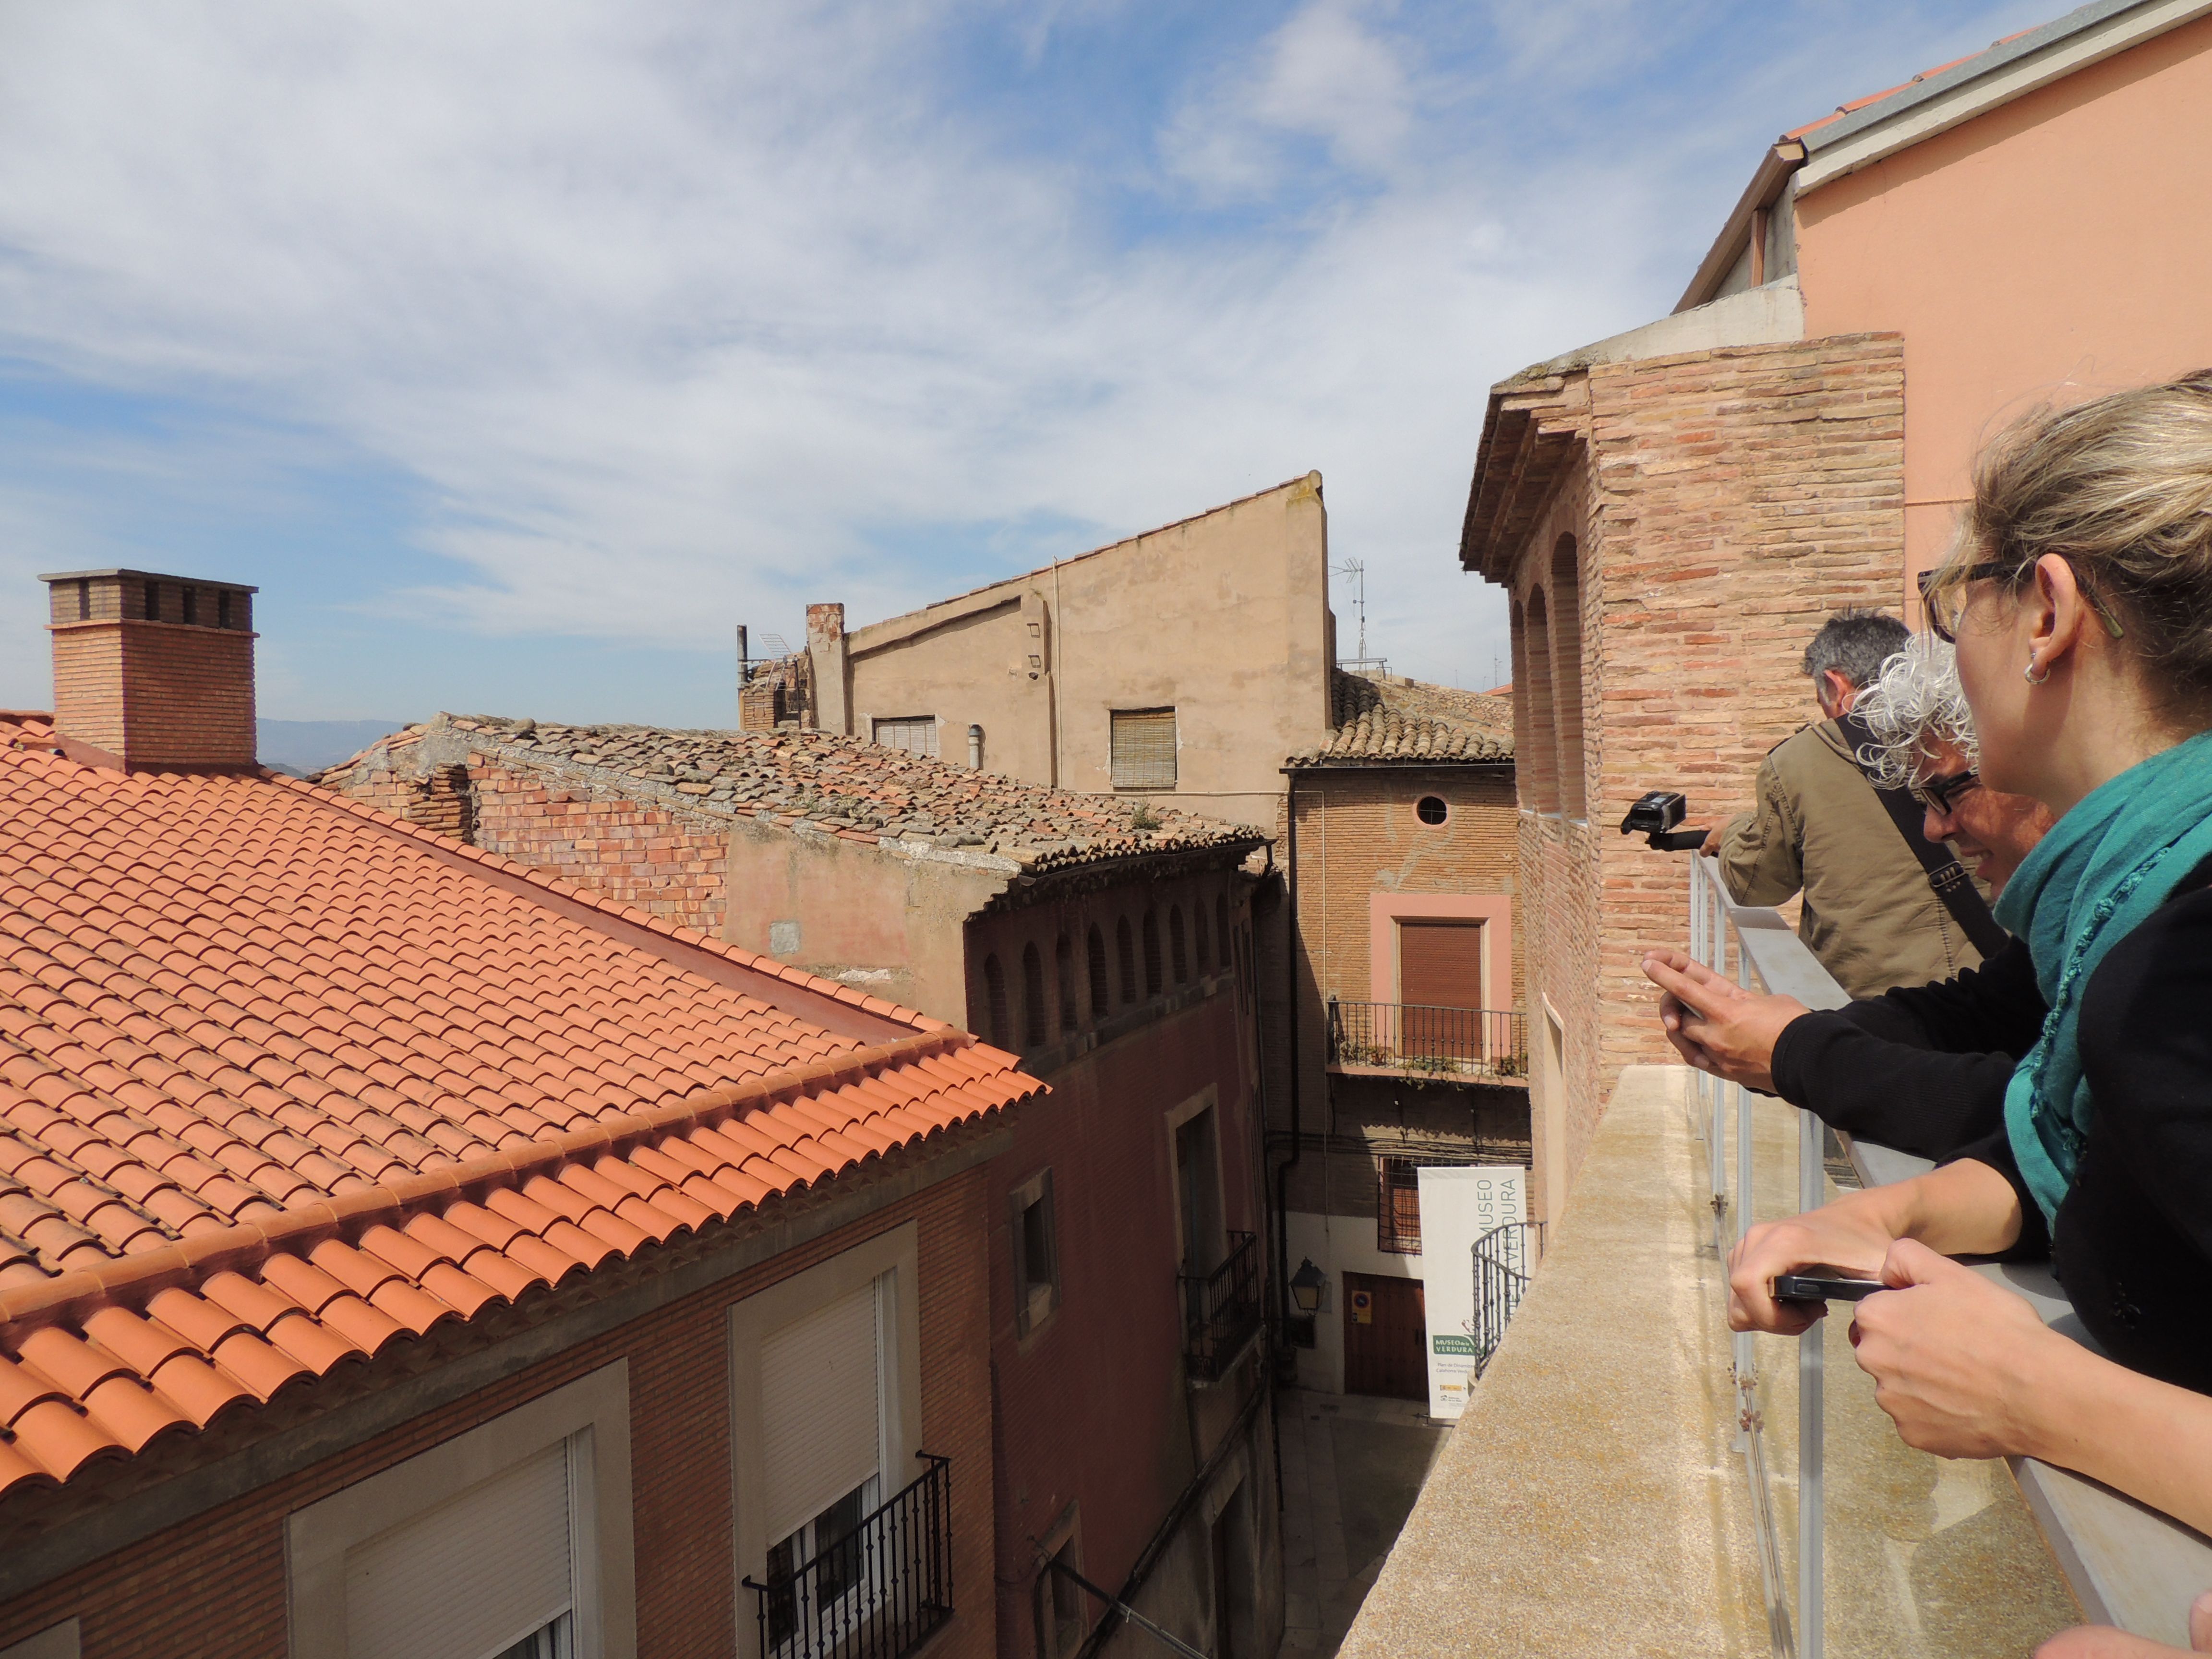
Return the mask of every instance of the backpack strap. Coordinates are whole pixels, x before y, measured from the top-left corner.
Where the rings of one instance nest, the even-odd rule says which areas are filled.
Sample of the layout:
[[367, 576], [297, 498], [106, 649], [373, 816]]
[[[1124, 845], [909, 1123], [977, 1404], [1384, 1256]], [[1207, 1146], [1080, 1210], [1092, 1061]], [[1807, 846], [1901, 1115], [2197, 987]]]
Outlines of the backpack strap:
[[1908, 790], [1886, 787], [1877, 783], [1859, 757], [1860, 747], [1872, 740], [1871, 732], [1856, 714], [1845, 714], [1837, 721], [1856, 765], [1924, 871], [1931, 890], [1984, 960], [1991, 958], [2010, 941], [2011, 936], [1998, 924], [1970, 876], [1944, 843], [1929, 842], [1923, 834], [1924, 810]]

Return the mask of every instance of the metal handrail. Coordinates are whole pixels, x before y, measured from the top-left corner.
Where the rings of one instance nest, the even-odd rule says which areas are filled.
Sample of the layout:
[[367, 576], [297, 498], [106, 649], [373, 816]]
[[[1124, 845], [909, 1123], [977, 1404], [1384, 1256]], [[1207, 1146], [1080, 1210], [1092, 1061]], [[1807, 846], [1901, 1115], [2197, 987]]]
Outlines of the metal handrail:
[[808, 1561], [781, 1575], [771, 1567], [767, 1584], [744, 1576], [741, 1584], [755, 1592], [763, 1659], [896, 1659], [915, 1650], [953, 1615], [949, 1457], [920, 1452], [928, 1466], [922, 1474]]
[[[1739, 1401], [1735, 1448], [1745, 1458], [1773, 1652], [1820, 1659], [1824, 1650], [1824, 1347], [1818, 1323], [1798, 1341], [1799, 1453], [1797, 1519], [1798, 1595], [1794, 1620], [1787, 1604], [1757, 1390], [1758, 1376], [1752, 1334], [1734, 1334], [1732, 1370]], [[1726, 890], [1717, 860], [1698, 854], [1691, 860], [1689, 928], [1691, 957], [1718, 974], [1729, 972], [1731, 942], [1738, 984], [1791, 995], [1812, 1009], [1838, 1007], [1850, 1000], [1773, 908], [1737, 905]], [[1753, 1221], [1753, 1123], [1746, 1089], [1698, 1072], [1695, 1089], [1705, 1114], [1716, 1254], [1723, 1255], [1747, 1233]], [[1799, 1109], [1798, 1204], [1801, 1211], [1819, 1207], [1826, 1197], [1823, 1126], [1812, 1113]], [[1729, 1170], [1726, 1133], [1730, 1106], [1734, 1106], [1735, 1155]]]
[[1474, 1346], [1474, 1370], [1480, 1376], [1501, 1344], [1506, 1329], [1528, 1287], [1541, 1250], [1543, 1224], [1540, 1222], [1508, 1222], [1489, 1230], [1476, 1240], [1471, 1249], [1474, 1282], [1474, 1314], [1468, 1328]]
[[1255, 1233], [1231, 1231], [1230, 1250], [1220, 1264], [1206, 1274], [1179, 1274], [1184, 1300], [1187, 1371], [1194, 1381], [1217, 1382], [1257, 1328], [1261, 1320], [1261, 1261]]
[[1525, 1078], [1528, 1071], [1527, 1022], [1524, 1012], [1347, 1001], [1332, 996], [1328, 1002], [1326, 1026], [1328, 1065], [1365, 1065], [1436, 1077]]

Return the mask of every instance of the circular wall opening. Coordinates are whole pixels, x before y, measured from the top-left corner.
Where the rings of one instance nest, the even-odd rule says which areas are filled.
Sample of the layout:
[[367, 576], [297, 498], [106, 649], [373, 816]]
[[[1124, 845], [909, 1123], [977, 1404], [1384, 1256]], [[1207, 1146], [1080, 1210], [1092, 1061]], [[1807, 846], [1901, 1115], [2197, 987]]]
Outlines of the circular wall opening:
[[1433, 795], [1421, 797], [1416, 806], [1417, 816], [1422, 823], [1433, 825], [1443, 823], [1449, 817], [1447, 805], [1442, 798]]

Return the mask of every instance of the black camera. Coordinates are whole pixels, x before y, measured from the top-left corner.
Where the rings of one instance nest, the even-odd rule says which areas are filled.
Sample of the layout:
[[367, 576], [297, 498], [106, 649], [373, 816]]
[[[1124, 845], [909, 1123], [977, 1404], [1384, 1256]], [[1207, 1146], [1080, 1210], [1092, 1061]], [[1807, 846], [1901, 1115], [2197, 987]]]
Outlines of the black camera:
[[1695, 850], [1703, 846], [1707, 832], [1701, 829], [1675, 830], [1686, 814], [1686, 798], [1679, 792], [1651, 791], [1637, 799], [1619, 826], [1623, 835], [1644, 834], [1653, 849], [1669, 851]]

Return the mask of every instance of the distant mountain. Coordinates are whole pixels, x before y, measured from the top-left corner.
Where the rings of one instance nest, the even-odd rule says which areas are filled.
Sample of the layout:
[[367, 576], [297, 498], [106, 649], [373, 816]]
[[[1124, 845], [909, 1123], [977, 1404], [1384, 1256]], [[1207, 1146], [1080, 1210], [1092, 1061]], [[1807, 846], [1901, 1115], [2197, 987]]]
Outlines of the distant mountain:
[[380, 738], [401, 729], [407, 723], [400, 720], [288, 720], [261, 719], [257, 721], [257, 745], [260, 763], [294, 775], [302, 775], [347, 759]]

